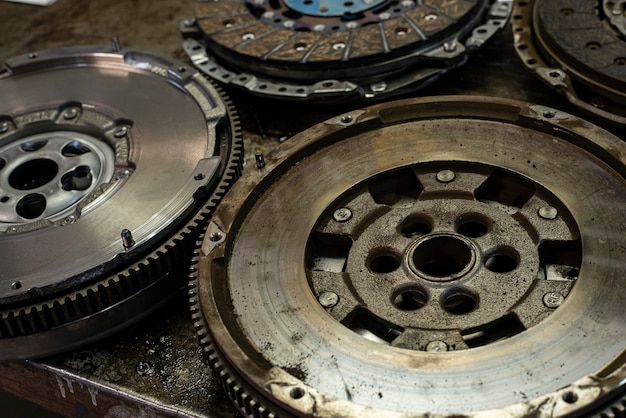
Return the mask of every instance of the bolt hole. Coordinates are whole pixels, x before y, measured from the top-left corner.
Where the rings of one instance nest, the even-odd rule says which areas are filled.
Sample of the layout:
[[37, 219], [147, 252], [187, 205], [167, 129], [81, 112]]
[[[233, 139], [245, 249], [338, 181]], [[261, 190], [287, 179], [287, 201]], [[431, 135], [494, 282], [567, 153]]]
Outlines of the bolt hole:
[[400, 289], [394, 292], [392, 296], [392, 303], [398, 308], [405, 311], [412, 311], [417, 310], [425, 306], [428, 302], [428, 295], [426, 291], [420, 287], [414, 286], [413, 287]]
[[578, 396], [575, 392], [571, 391], [568, 391], [563, 393], [562, 398], [566, 403], [572, 404], [578, 401]]
[[408, 238], [413, 238], [425, 235], [432, 231], [432, 221], [425, 217], [417, 215], [410, 215], [402, 221], [398, 227], [399, 232], [404, 236]]
[[300, 399], [305, 396], [305, 391], [303, 388], [297, 387], [295, 387], [291, 389], [289, 394], [292, 399]]
[[586, 48], [590, 50], [597, 50], [601, 48], [602, 46], [600, 43], [596, 42], [590, 42], [586, 44]]
[[616, 57], [614, 60], [614, 64], [616, 65], [620, 65], [621, 66], [626, 65], [626, 57]]
[[444, 310], [454, 315], [461, 315], [469, 313], [476, 309], [477, 305], [478, 305], [477, 298], [472, 292], [464, 288], [454, 288], [445, 293], [443, 296], [441, 304]]
[[491, 221], [487, 218], [481, 215], [477, 214], [465, 214], [458, 219], [456, 228], [458, 233], [464, 236], [471, 238], [478, 238], [488, 233], [491, 227]]
[[22, 282], [18, 280], [18, 281], [13, 282], [11, 285], [11, 289], [16, 290], [22, 288]]
[[579, 269], [575, 268], [571, 268], [566, 272], [566, 276], [569, 278], [577, 278], [579, 275]]
[[44, 147], [47, 143], [47, 141], [43, 140], [45, 141], [26, 142], [20, 145], [20, 147], [23, 151], [28, 152], [33, 152], [38, 150]]
[[565, 8], [560, 10], [560, 13], [566, 16], [568, 16], [574, 13], [574, 10], [569, 8]]
[[5, 195], [0, 198], [0, 203], [7, 203], [10, 199], [10, 197]]
[[178, 72], [182, 73], [186, 72], [187, 68], [186, 70], [186, 67], [181, 66], [179, 67], [178, 68]]
[[560, 73], [556, 71], [553, 71], [549, 73], [549, 76], [553, 78], [557, 78], [560, 77]]
[[28, 56], [29, 59], [33, 59], [37, 58], [37, 53], [30, 53]]
[[519, 46], [518, 44], [518, 49], [520, 50], [524, 50], [528, 49], [528, 46], [525, 44], [520, 44]]
[[519, 260], [519, 256], [513, 249], [507, 248], [498, 249], [487, 257], [484, 264], [487, 269], [493, 272], [498, 273], [506, 273], [514, 270], [517, 268]]
[[4, 159], [0, 158], [0, 170], [1, 170], [5, 167], [6, 163], [6, 161]]
[[92, 151], [88, 147], [82, 144], [77, 141], [73, 141], [62, 148], [61, 152], [63, 156], [70, 157], [74, 157], [82, 155]]
[[388, 251], [379, 251], [370, 258], [368, 267], [372, 271], [376, 273], [390, 273], [394, 271], [399, 268], [400, 264], [400, 259], [394, 254]]
[[47, 204], [46, 200], [44, 196], [39, 194], [30, 194], [25, 196], [17, 203], [16, 207], [16, 211], [18, 215], [25, 219], [34, 219], [42, 215], [45, 210]]
[[307, 45], [308, 44], [300, 42], [302, 43], [296, 43], [294, 47], [295, 50], [299, 52], [304, 51], [307, 47]]

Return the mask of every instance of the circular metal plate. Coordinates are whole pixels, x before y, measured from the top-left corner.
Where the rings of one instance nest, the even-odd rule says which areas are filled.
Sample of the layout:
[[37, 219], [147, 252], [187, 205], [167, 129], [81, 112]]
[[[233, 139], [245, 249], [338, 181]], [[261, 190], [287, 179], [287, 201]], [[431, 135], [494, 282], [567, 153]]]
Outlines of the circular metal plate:
[[625, 5], [623, 1], [604, 0], [600, 1], [592, 0], [579, 1], [574, 4], [567, 1], [530, 0], [532, 1], [516, 1], [512, 20], [516, 50], [526, 66], [548, 84], [563, 94], [574, 104], [588, 111], [614, 122], [626, 125], [626, 22]]
[[230, 182], [238, 176], [242, 148], [234, 126], [236, 122], [221, 95], [194, 70], [185, 65], [139, 51], [127, 50], [120, 51], [99, 47], [80, 47], [45, 51], [7, 60], [0, 78], [0, 128], [0, 249], [2, 269], [0, 276], [0, 359], [40, 356], [70, 348], [109, 333], [140, 318], [160, 304], [178, 284], [171, 276], [184, 261], [200, 225]]
[[190, 292], [194, 313], [210, 362], [241, 410], [258, 417], [273, 413], [303, 416], [552, 416], [587, 412], [621, 395], [626, 370], [623, 353], [626, 346], [623, 275], [626, 250], [623, 208], [626, 203], [626, 145], [606, 131], [558, 110], [502, 99], [448, 96], [396, 102], [347, 113], [313, 127], [291, 139], [266, 158], [267, 166], [246, 173], [226, 196], [230, 204], [217, 208], [201, 247], [198, 276]]
[[286, 99], [367, 99], [380, 98], [424, 86], [451, 68], [462, 65], [467, 59], [467, 53], [481, 45], [506, 23], [510, 12], [510, 2], [502, 0], [419, 1], [349, 1], [343, 2], [321, 1], [263, 0], [257, 1], [198, 1], [194, 18], [183, 22], [180, 30], [188, 37], [183, 46], [196, 66], [204, 73], [218, 81], [242, 88], [256, 94]]

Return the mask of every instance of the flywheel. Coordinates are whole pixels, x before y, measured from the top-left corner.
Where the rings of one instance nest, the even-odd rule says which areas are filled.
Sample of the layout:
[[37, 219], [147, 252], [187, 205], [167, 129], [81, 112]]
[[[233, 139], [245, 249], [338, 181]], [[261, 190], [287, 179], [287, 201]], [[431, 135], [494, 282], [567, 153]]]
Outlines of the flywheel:
[[615, 123], [626, 124], [626, 0], [586, 0], [573, 2], [562, 0], [531, 0], [516, 2], [512, 21], [516, 51], [528, 69], [550, 86], [566, 96], [569, 101], [587, 111]]
[[479, 47], [505, 25], [511, 12], [511, 2], [507, 0], [428, 0], [424, 1], [402, 0], [364, 0], [340, 2], [317, 0], [229, 0], [200, 1], [196, 5], [194, 18], [184, 21], [180, 28], [187, 38], [183, 48], [200, 71], [217, 81], [263, 96], [295, 100], [361, 100], [379, 99], [424, 87], [449, 70], [466, 63], [469, 52]]
[[228, 101], [194, 69], [176, 61], [131, 49], [120, 49], [116, 42], [114, 47], [76, 47], [43, 51], [6, 60], [0, 76], [0, 205], [0, 360], [39, 357], [70, 349], [109, 334], [148, 315], [182, 285], [177, 273], [185, 272], [199, 231], [225, 190], [240, 174], [242, 148], [237, 119]]
[[447, 96], [386, 103], [340, 115], [298, 134], [266, 157], [266, 165], [249, 170], [227, 194], [228, 204], [217, 208], [199, 250], [198, 272], [190, 290], [193, 314], [210, 363], [241, 412], [253, 416], [416, 416], [431, 417], [488, 416], [557, 416], [598, 413], [613, 416], [624, 412], [626, 287], [622, 286], [626, 256], [626, 145], [615, 136], [579, 118], [551, 108], [503, 99], [462, 96]]

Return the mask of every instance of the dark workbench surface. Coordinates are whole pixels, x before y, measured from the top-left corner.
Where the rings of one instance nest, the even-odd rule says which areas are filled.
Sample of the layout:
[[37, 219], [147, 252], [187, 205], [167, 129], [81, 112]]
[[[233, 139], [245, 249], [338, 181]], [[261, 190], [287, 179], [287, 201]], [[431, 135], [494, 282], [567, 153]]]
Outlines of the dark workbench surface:
[[[192, 416], [233, 417], [236, 412], [203, 362], [189, 314], [184, 290], [186, 278], [180, 277], [181, 292], [155, 314], [124, 332], [89, 347], [40, 361], [0, 364], [0, 390], [22, 399], [35, 403], [63, 416]], [[53, 6], [38, 7], [0, 1], [0, 59], [48, 48], [84, 44], [108, 44], [112, 36], [117, 36], [123, 45], [163, 54], [187, 61], [181, 46], [182, 39], [178, 30], [179, 22], [193, 15], [194, 0], [101, 0], [95, 1], [59, 0]], [[467, 66], [453, 71], [423, 91], [419, 95], [466, 94], [498, 96], [535, 102], [578, 114], [565, 100], [547, 88], [524, 69], [513, 49], [511, 29], [507, 27], [473, 56]], [[277, 103], [270, 107], [261, 99], [231, 92], [231, 96], [241, 118], [247, 147], [246, 161], [254, 161], [253, 152], [258, 148], [271, 149], [290, 136], [317, 122], [349, 109], [345, 107], [308, 107]], [[1, 395], [0, 402], [9, 403], [8, 398]]]

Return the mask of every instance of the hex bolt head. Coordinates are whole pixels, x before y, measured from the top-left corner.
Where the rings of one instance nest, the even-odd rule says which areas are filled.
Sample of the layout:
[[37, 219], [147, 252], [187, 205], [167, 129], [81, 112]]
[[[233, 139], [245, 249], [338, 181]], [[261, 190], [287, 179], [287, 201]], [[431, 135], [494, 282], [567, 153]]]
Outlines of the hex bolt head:
[[127, 229], [123, 229], [121, 232], [121, 236], [123, 247], [127, 250], [131, 248], [135, 245], [135, 242], [133, 237], [131, 231]]
[[558, 211], [555, 207], [549, 206], [543, 206], [545, 207], [541, 207], [538, 211], [538, 215], [542, 218], [548, 220], [553, 220], [557, 218], [558, 216]]
[[445, 342], [436, 340], [437, 341], [432, 341], [428, 343], [426, 347], [426, 351], [431, 352], [443, 352], [448, 351], [448, 347], [446, 343]]
[[457, 47], [457, 45], [455, 41], [444, 42], [443, 48], [445, 52], [450, 53], [456, 51]]
[[338, 209], [334, 211], [333, 215], [333, 219], [337, 222], [345, 222], [352, 218], [352, 213], [350, 209], [344, 207]]
[[325, 308], [331, 308], [337, 305], [339, 301], [339, 297], [336, 293], [332, 292], [323, 292], [323, 293], [319, 295], [318, 299], [320, 304]]
[[549, 292], [543, 295], [543, 302], [545, 306], [549, 308], [554, 309], [558, 307], [564, 302], [565, 298], [563, 295], [557, 292]]
[[440, 170], [436, 175], [436, 180], [442, 183], [447, 183], [452, 182], [455, 178], [456, 176], [454, 172], [450, 170]]
[[264, 155], [263, 152], [259, 151], [256, 151], [255, 153], [256, 167], [259, 169], [261, 169], [265, 167], [266, 165], [266, 163], [264, 159]]

